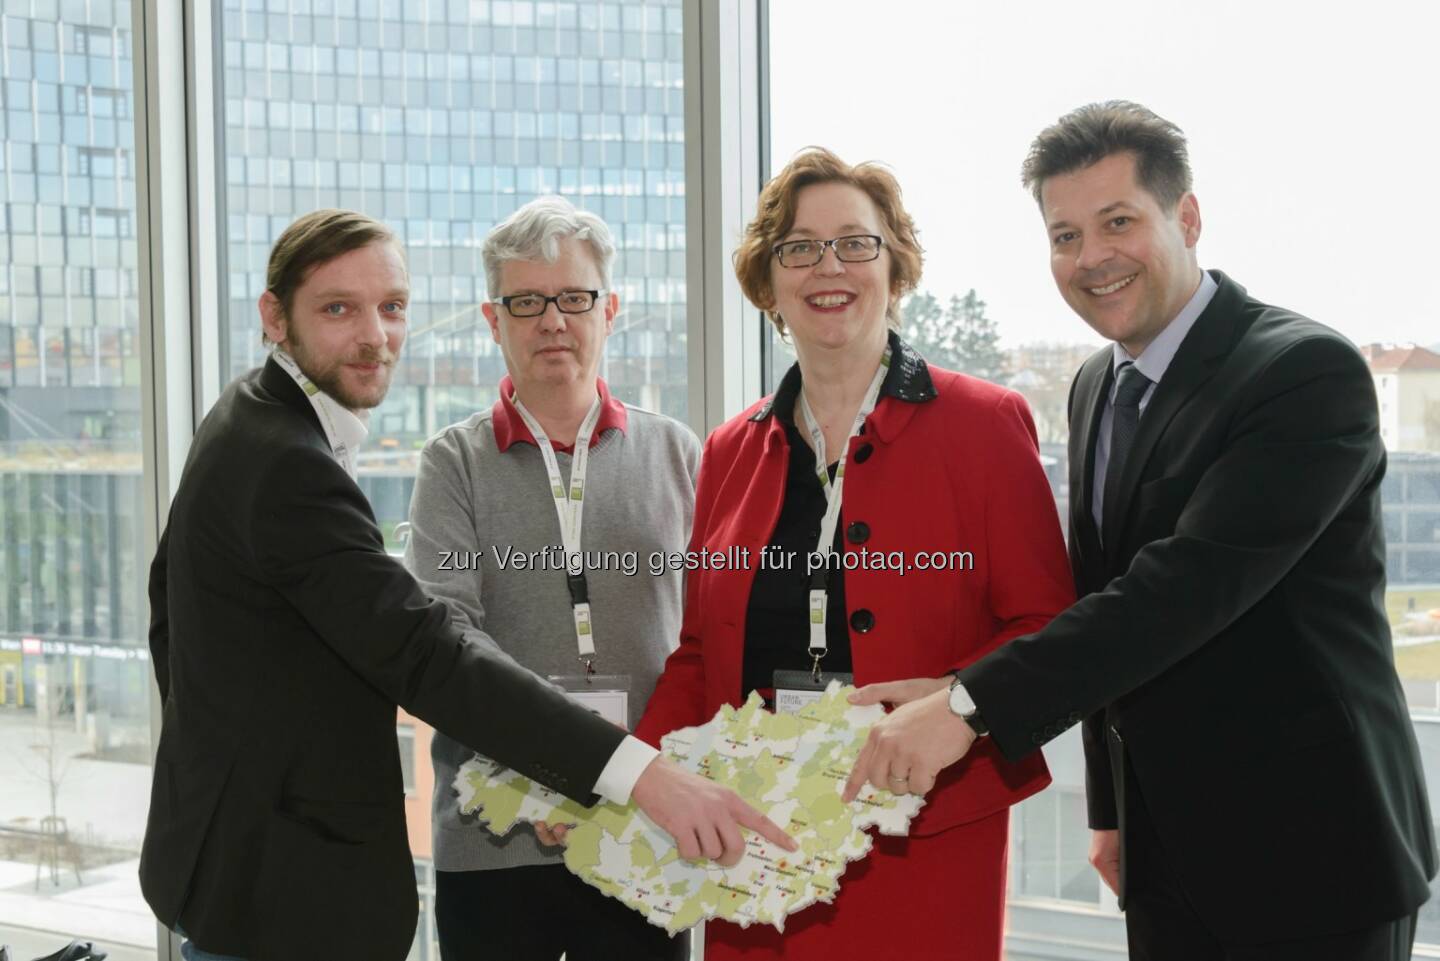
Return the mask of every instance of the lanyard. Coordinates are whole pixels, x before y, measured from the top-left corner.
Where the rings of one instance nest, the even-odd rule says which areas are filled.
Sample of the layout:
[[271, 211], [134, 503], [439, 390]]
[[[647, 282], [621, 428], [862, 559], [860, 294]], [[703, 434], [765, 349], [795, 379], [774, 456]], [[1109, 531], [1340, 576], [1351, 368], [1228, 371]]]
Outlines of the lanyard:
[[277, 346], [270, 352], [278, 365], [290, 375], [300, 387], [316, 412], [333, 456], [351, 478], [355, 480], [356, 472], [353, 453], [342, 438], [335, 420], [334, 401], [317, 385], [307, 377], [292, 357]]
[[583, 497], [590, 440], [601, 413], [601, 402], [598, 393], [581, 425], [575, 440], [570, 481], [567, 490], [552, 443], [539, 423], [516, 396], [511, 396], [514, 406], [534, 438], [543, 458], [559, 523], [567, 570], [567, 584], [570, 592], [579, 658], [585, 665], [587, 674], [593, 674], [595, 653], [587, 581], [582, 565], [581, 538], [583, 515]]
[[840, 454], [833, 483], [830, 481], [824, 436], [802, 389], [800, 397], [802, 412], [816, 456], [816, 473], [827, 499], [827, 506], [822, 521], [816, 554], [824, 555], [826, 562], [812, 574], [809, 601], [810, 628], [809, 651], [813, 659], [812, 676], [818, 677], [821, 660], [827, 652], [826, 626], [827, 600], [826, 578], [833, 549], [833, 541], [840, 514], [846, 461], [850, 440], [857, 436], [865, 420], [877, 404], [881, 385], [887, 373], [891, 359], [891, 349], [887, 346], [881, 358], [879, 366], [865, 395]]

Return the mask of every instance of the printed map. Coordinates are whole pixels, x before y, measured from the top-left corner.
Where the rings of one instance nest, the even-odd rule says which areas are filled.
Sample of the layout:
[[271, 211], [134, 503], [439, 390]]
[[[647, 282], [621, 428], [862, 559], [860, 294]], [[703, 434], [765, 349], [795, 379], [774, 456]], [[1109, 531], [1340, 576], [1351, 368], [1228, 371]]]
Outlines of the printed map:
[[662, 741], [662, 750], [679, 765], [729, 787], [788, 831], [801, 848], [789, 853], [747, 832], [747, 852], [735, 867], [681, 859], [670, 838], [633, 805], [602, 804], [587, 809], [480, 755], [462, 767], [455, 782], [462, 814], [475, 814], [494, 834], [505, 835], [520, 822], [572, 823], [564, 860], [574, 874], [673, 933], [714, 917], [743, 925], [767, 923], [782, 931], [787, 916], [812, 904], [834, 900], [847, 863], [865, 856], [873, 843], [864, 829], [872, 826], [887, 835], [904, 835], [924, 799], [894, 795], [868, 786], [850, 806], [841, 802], [842, 787], [873, 723], [885, 713], [879, 705], [855, 707], [845, 699], [853, 689], [833, 682], [821, 698], [794, 714], [771, 714], [756, 693], [738, 710], [727, 705], [707, 724], [674, 732]]

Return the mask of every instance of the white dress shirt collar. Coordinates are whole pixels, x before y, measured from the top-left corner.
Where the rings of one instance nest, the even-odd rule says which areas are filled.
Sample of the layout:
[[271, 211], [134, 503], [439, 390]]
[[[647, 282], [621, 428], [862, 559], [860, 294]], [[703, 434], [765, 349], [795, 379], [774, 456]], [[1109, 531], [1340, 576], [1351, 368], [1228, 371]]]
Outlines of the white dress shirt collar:
[[295, 381], [311, 404], [336, 460], [353, 480], [357, 473], [356, 457], [359, 448], [368, 435], [369, 410], [351, 411], [309, 379], [297, 363], [286, 351], [277, 346], [271, 351], [276, 364]]
[[[315, 396], [318, 403], [326, 405], [333, 418], [333, 422], [341, 440], [348, 450], [357, 452], [368, 436], [369, 410], [353, 411], [343, 406], [327, 393], [322, 391]], [[348, 464], [342, 461], [353, 479], [355, 475], [355, 460], [351, 458]]]

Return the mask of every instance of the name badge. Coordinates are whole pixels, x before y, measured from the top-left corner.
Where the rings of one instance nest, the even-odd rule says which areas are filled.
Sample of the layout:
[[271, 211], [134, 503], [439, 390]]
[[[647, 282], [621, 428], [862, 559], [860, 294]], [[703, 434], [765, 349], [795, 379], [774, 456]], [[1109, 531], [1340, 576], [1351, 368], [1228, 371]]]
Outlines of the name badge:
[[628, 703], [631, 680], [629, 675], [598, 675], [555, 675], [548, 678], [551, 683], [559, 685], [574, 700], [598, 716], [628, 731], [629, 727]]
[[853, 674], [845, 672], [821, 672], [816, 678], [811, 671], [799, 670], [775, 670], [773, 674], [773, 686], [775, 693], [775, 713], [795, 713], [819, 699], [831, 681], [838, 681], [844, 686], [853, 685]]

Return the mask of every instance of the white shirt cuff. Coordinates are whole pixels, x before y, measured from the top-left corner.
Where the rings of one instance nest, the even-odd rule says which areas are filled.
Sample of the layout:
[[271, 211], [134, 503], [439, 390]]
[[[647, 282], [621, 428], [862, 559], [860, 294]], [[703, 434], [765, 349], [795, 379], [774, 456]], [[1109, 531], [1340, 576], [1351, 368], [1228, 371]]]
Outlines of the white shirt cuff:
[[631, 792], [646, 768], [660, 754], [655, 748], [633, 736], [627, 736], [616, 749], [597, 779], [593, 790], [607, 801], [622, 805], [629, 803]]

